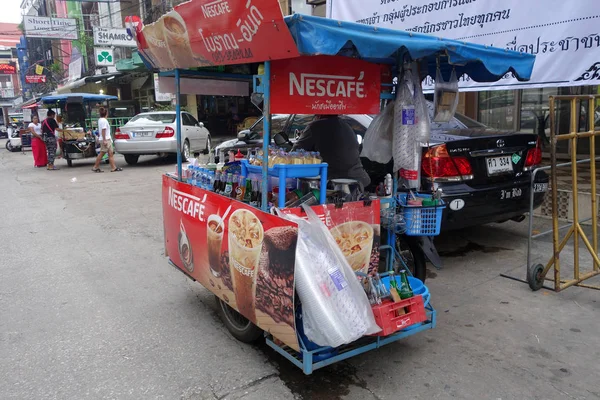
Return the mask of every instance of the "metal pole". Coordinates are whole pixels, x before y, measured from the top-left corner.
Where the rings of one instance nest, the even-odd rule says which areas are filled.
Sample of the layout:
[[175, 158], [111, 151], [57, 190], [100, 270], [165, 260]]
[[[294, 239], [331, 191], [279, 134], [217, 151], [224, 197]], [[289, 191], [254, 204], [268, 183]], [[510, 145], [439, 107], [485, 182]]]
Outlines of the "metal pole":
[[[270, 67], [270, 61], [266, 61], [262, 80], [263, 84], [264, 97], [263, 98], [263, 151], [262, 172], [261, 193], [262, 191], [261, 208], [264, 212], [268, 210], [267, 198], [268, 184], [268, 158], [271, 128], [270, 111], [270, 78], [271, 74]], [[280, 182], [280, 184], [285, 184], [285, 182]]]
[[180, 92], [180, 73], [179, 69], [175, 69], [175, 75], [176, 97], [176, 129], [177, 151], [177, 174], [179, 181], [183, 180], [182, 171], [182, 159], [181, 148], [182, 144], [181, 125], [181, 115]]
[[553, 236], [553, 255], [552, 259], [548, 265], [544, 270], [546, 272], [551, 264], [554, 263], [554, 279], [555, 291], [560, 291], [560, 276], [559, 245], [559, 240], [558, 205], [557, 197], [558, 195], [557, 186], [558, 182], [557, 175], [558, 173], [556, 159], [556, 146], [557, 142], [556, 137], [555, 104], [555, 100], [553, 96], [550, 96], [549, 102], [550, 110], [550, 117], [551, 127], [550, 131], [551, 158], [551, 182], [552, 202]]
[[[596, 186], [597, 176], [596, 174], [595, 135], [596, 128], [595, 123], [595, 114], [596, 98], [592, 95], [589, 100], [588, 114], [589, 118], [589, 129], [592, 134], [589, 139], [590, 153], [591, 192], [592, 224], [592, 242], [593, 252], [597, 257], [598, 253], [598, 224], [597, 213], [598, 209], [597, 202]], [[594, 260], [594, 264], [593, 268], [595, 272], [600, 269], [600, 265]]]
[[[576, 163], [577, 159], [577, 136], [570, 139], [571, 145], [572, 178], [573, 196], [573, 205], [574, 243], [573, 241], [574, 247], [573, 251], [574, 259], [574, 279], [579, 281], [579, 229], [578, 196], [577, 165]], [[577, 99], [573, 98], [571, 102], [570, 134], [577, 133]]]

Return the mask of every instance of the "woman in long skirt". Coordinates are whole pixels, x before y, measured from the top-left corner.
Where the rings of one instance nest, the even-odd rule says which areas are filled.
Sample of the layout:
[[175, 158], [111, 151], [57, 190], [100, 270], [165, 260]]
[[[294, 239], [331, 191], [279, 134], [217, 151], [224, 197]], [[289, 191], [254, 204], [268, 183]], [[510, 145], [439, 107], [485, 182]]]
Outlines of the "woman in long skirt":
[[27, 126], [32, 135], [32, 139], [31, 143], [32, 147], [32, 152], [34, 159], [34, 167], [38, 168], [42, 167], [46, 167], [48, 162], [46, 145], [42, 137], [42, 127], [40, 122], [38, 116], [33, 116], [32, 122]]

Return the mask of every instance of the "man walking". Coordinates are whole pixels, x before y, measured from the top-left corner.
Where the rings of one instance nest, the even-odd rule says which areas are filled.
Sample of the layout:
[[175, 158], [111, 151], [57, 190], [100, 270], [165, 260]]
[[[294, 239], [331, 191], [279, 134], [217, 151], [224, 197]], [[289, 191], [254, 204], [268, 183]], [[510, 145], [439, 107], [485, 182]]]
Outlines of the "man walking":
[[102, 107], [99, 110], [100, 117], [98, 120], [98, 126], [99, 138], [101, 146], [99, 155], [98, 155], [92, 171], [98, 173], [104, 172], [99, 167], [104, 154], [108, 154], [109, 159], [109, 163], [111, 167], [111, 172], [117, 172], [123, 170], [115, 165], [113, 148], [112, 144], [111, 129], [107, 119], [106, 120], [107, 112], [106, 108]]

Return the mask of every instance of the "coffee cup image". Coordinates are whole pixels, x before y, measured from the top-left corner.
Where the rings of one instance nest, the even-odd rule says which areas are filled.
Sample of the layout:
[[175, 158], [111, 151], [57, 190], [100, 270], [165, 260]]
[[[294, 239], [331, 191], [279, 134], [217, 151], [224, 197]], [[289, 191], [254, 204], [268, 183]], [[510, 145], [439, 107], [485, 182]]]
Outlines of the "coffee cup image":
[[370, 224], [360, 221], [351, 221], [335, 226], [329, 230], [350, 265], [354, 271], [359, 271], [365, 273], [368, 271], [373, 243], [373, 228]]
[[155, 66], [162, 68], [174, 68], [175, 66], [171, 58], [167, 45], [164, 32], [164, 18], [161, 18], [153, 23], [144, 27], [143, 29], [143, 33], [147, 43], [149, 52], [151, 53]]
[[195, 67], [199, 65], [198, 61], [194, 57], [190, 44], [190, 41], [186, 24], [180, 14], [173, 10], [164, 16], [162, 26], [169, 53], [174, 63], [179, 67]]
[[179, 254], [182, 261], [186, 270], [190, 273], [192, 273], [194, 269], [193, 258], [193, 252], [188, 239], [183, 222], [182, 220], [180, 223], [180, 231], [178, 237], [178, 244]]
[[207, 223], [207, 242], [209, 266], [211, 272], [215, 277], [219, 277], [221, 274], [221, 250], [224, 231], [224, 222], [220, 216], [216, 214], [208, 216]]
[[230, 265], [233, 287], [239, 312], [251, 321], [255, 322], [255, 286], [257, 270], [259, 265], [264, 237], [264, 232], [262, 224], [258, 218], [253, 212], [243, 209], [237, 209], [230, 217], [228, 221], [228, 245], [229, 249]]

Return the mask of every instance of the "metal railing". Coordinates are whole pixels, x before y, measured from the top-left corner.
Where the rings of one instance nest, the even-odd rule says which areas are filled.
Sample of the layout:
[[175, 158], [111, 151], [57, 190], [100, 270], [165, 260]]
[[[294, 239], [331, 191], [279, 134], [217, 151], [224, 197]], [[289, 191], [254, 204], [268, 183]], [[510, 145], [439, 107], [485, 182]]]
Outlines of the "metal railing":
[[[600, 287], [581, 283], [589, 278], [600, 275], [600, 258], [598, 252], [598, 216], [596, 163], [600, 158], [595, 155], [596, 136], [600, 136], [600, 132], [595, 129], [595, 105], [600, 95], [565, 95], [563, 96], [550, 96], [550, 129], [551, 163], [550, 167], [542, 167], [533, 171], [531, 178], [531, 188], [527, 261], [527, 279], [532, 290], [538, 290], [542, 287], [547, 274], [553, 267], [553, 276], [554, 290], [558, 292], [571, 286], [578, 286], [596, 289]], [[551, 169], [552, 223], [552, 230], [533, 235], [533, 188], [536, 172]], [[572, 222], [566, 225], [559, 226], [558, 204], [558, 169], [563, 167], [571, 167], [572, 191]], [[589, 163], [591, 179], [591, 217], [583, 220], [579, 220], [578, 165]], [[553, 251], [550, 259], [545, 266], [541, 264], [530, 265], [532, 240], [552, 232], [553, 244]], [[556, 101], [570, 101], [570, 132], [566, 134], [557, 134], [556, 119]], [[561, 279], [561, 253], [571, 238], [573, 239], [573, 279]], [[588, 101], [589, 130], [585, 132], [577, 132], [577, 103]], [[592, 270], [582, 274], [580, 270], [580, 240], [592, 256]], [[557, 153], [556, 148], [560, 141], [570, 141], [570, 162], [558, 164], [556, 157]], [[578, 139], [589, 138], [589, 158], [582, 160], [577, 160], [577, 147]], [[582, 223], [591, 220], [592, 234], [591, 240], [582, 228]], [[568, 229], [566, 234], [561, 238], [560, 234], [564, 229]]]

